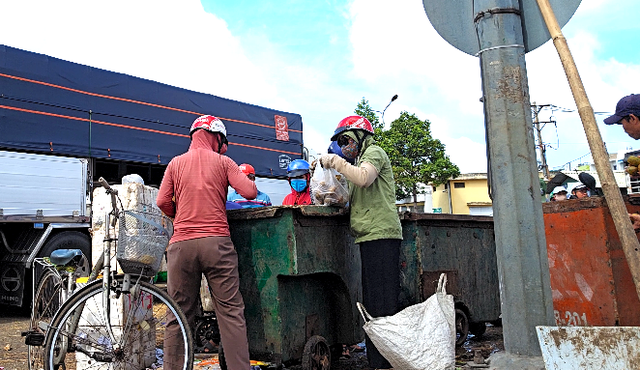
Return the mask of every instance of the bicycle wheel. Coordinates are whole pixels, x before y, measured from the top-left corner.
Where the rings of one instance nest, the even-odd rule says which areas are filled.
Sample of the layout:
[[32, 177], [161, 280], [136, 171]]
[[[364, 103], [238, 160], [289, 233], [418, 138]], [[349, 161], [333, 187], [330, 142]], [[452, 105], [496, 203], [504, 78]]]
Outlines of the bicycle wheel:
[[[167, 294], [151, 284], [142, 282], [132, 286], [129, 292], [120, 292], [122, 285], [122, 277], [118, 277], [111, 285], [106, 312], [103, 303], [103, 289], [101, 279], [89, 284], [65, 302], [54, 319], [45, 341], [45, 357], [47, 369], [123, 369], [130, 370], [162, 367], [165, 370], [191, 370], [193, 365], [193, 346], [191, 334], [185, 316], [175, 303]], [[113, 339], [108, 331], [110, 327], [113, 334]]]
[[56, 312], [63, 302], [63, 292], [64, 284], [59, 274], [51, 268], [46, 268], [40, 280], [32, 306], [31, 320], [29, 330], [26, 335], [25, 343], [28, 345], [28, 365], [30, 370], [40, 370], [44, 369], [44, 349], [43, 344], [47, 329], [53, 318]]

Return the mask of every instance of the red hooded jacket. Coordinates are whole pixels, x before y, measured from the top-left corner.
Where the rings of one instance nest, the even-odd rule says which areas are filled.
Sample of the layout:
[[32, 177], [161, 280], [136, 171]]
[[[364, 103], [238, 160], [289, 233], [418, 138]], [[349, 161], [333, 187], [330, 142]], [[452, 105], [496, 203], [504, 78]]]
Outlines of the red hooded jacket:
[[309, 185], [310, 181], [310, 176], [306, 173], [305, 178], [307, 182], [307, 186], [303, 192], [297, 192], [292, 187], [291, 193], [286, 196], [283, 200], [282, 205], [312, 205], [312, 200], [310, 196], [310, 189]]
[[218, 136], [204, 130], [198, 130], [193, 133], [191, 144], [187, 152], [172, 159], [166, 170], [158, 193], [157, 202], [158, 207], [169, 217], [174, 217], [174, 233], [171, 239], [170, 243], [213, 236], [230, 236], [225, 207], [228, 185], [232, 186], [240, 195], [247, 199], [254, 199], [257, 193], [256, 184], [240, 171], [237, 164], [230, 158], [217, 153], [218, 145]]

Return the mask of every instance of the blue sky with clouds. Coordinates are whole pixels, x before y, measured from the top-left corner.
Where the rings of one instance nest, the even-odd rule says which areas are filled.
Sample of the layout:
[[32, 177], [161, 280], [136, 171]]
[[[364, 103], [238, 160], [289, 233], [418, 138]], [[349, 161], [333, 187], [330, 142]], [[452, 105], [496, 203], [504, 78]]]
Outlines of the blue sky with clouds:
[[[400, 98], [387, 109], [385, 120], [389, 124], [404, 109], [432, 122], [432, 135], [444, 142], [451, 158], [465, 173], [486, 171], [485, 144], [478, 58], [460, 52], [443, 40], [430, 24], [420, 0], [347, 0], [301, 1], [241, 0], [114, 0], [107, 2], [79, 0], [31, 0], [0, 2], [3, 19], [0, 43], [84, 64], [154, 80], [189, 89], [301, 114], [304, 122], [305, 143], [313, 153], [325, 151], [332, 132], [339, 120], [352, 113], [359, 100], [365, 97], [374, 109], [382, 110], [395, 93]], [[619, 97], [640, 91], [640, 50], [638, 41], [640, 4], [637, 0], [584, 0], [564, 30], [595, 112], [612, 112]], [[531, 101], [575, 110], [575, 105], [553, 43], [549, 42], [526, 56]], [[545, 126], [542, 133], [546, 145], [549, 165], [554, 168], [590, 152], [577, 112], [556, 111], [552, 113], [558, 124]], [[601, 122], [605, 116], [597, 116], [603, 138], [610, 152], [640, 147], [617, 127], [605, 127]], [[544, 111], [541, 119], [547, 120], [552, 111]]]

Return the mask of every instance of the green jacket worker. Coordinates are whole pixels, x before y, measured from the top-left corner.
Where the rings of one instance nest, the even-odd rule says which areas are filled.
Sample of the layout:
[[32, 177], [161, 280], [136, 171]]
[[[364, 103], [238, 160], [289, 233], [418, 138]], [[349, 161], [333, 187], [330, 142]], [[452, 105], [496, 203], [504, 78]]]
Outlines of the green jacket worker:
[[[385, 151], [374, 143], [372, 125], [366, 118], [359, 116], [349, 116], [340, 121], [331, 140], [337, 142], [342, 155], [330, 154], [321, 156], [320, 161], [323, 168], [332, 168], [344, 175], [349, 182], [350, 226], [360, 248], [362, 267], [363, 304], [374, 317], [392, 315], [398, 312], [398, 298], [400, 291], [400, 267], [399, 256], [402, 237], [402, 230], [395, 204], [395, 183], [390, 161]], [[392, 367], [367, 338], [367, 354], [370, 368], [387, 369]], [[354, 161], [355, 165], [350, 164], [347, 159]]]

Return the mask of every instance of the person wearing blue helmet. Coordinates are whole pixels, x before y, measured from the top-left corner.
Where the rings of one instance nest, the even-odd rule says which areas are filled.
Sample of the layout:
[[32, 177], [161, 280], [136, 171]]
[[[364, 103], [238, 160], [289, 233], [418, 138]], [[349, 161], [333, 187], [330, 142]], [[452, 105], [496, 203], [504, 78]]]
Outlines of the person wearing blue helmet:
[[282, 205], [308, 205], [312, 204], [309, 187], [310, 177], [310, 165], [305, 159], [297, 159], [290, 162], [287, 169], [288, 180], [292, 190], [284, 199]]

